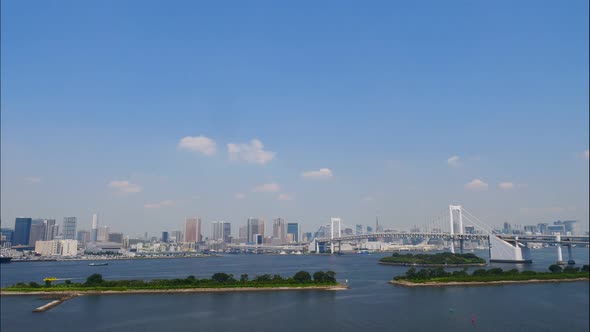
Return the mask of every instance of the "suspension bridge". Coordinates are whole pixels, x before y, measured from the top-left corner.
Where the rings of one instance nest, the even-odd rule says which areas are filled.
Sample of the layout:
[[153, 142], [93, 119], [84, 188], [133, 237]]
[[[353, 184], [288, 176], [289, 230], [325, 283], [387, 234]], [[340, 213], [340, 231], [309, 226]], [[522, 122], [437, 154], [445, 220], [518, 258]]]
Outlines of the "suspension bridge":
[[450, 251], [454, 253], [457, 245], [463, 254], [465, 241], [485, 240], [489, 248], [489, 257], [491, 262], [528, 263], [532, 262], [531, 250], [528, 246], [529, 243], [546, 243], [555, 245], [557, 253], [557, 264], [564, 264], [562, 253], [562, 246], [568, 247], [568, 264], [575, 264], [572, 252], [572, 245], [588, 245], [590, 241], [589, 235], [565, 235], [558, 233], [550, 235], [515, 235], [501, 234], [466, 210], [461, 205], [450, 205], [447, 209], [430, 223], [424, 226], [422, 231], [399, 232], [395, 231], [361, 232], [354, 234], [342, 234], [342, 226], [352, 229], [342, 223], [341, 218], [331, 218], [330, 224], [322, 227], [315, 233], [320, 234], [309, 243], [309, 251], [326, 252], [328, 247], [331, 253], [341, 252], [342, 243], [357, 243], [371, 239], [379, 239], [383, 241], [390, 241], [398, 239], [420, 239], [424, 240], [439, 239], [446, 242]]

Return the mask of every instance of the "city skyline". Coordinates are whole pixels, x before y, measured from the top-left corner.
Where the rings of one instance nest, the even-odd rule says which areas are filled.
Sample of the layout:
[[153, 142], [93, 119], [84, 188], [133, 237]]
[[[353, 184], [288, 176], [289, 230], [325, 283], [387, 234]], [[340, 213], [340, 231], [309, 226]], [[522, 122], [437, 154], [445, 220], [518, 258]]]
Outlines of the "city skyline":
[[[161, 17], [158, 4], [115, 3], [108, 7], [79, 3], [29, 6], [16, 1], [1, 3], [5, 13], [2, 22], [1, 220], [9, 225], [20, 215], [57, 219], [74, 215], [85, 226], [95, 211], [100, 211], [100, 222], [125, 233], [142, 228], [155, 235], [165, 229], [181, 229], [186, 216], [199, 215], [204, 221], [225, 220], [237, 224], [252, 215], [270, 222], [278, 216], [301, 223], [302, 230], [316, 229], [335, 215], [352, 225], [372, 223], [376, 215], [384, 226], [403, 228], [425, 223], [450, 204], [462, 204], [490, 224], [533, 224], [555, 220], [577, 220], [586, 231], [589, 223], [588, 80], [588, 3], [551, 7], [499, 3], [491, 12], [482, 2], [456, 8], [438, 2], [424, 8], [415, 4], [359, 7], [325, 3], [316, 5], [311, 17], [303, 4], [293, 4], [290, 11], [275, 6], [228, 8], [214, 4], [187, 4], [168, 8], [173, 15]], [[428, 29], [441, 13], [453, 22]], [[137, 13], [130, 25], [127, 12]]]

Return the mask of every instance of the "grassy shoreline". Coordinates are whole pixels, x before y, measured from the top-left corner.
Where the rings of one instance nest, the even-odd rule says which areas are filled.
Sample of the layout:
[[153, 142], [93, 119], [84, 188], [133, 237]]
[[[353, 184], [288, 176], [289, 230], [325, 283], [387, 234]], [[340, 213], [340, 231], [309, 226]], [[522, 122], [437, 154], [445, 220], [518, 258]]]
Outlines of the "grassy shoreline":
[[579, 277], [581, 278], [561, 279], [537, 279], [539, 278], [524, 280], [507, 280], [485, 281], [432, 281], [416, 282], [405, 280], [393, 280], [389, 281], [390, 284], [408, 287], [435, 287], [458, 286], [487, 286], [511, 284], [522, 284], [545, 283], [570, 282], [590, 281], [590, 278], [586, 277]]
[[307, 290], [326, 291], [345, 290], [350, 288], [342, 284], [332, 284], [330, 285], [290, 285], [251, 287], [246, 286], [238, 287], [226, 286], [228, 287], [193, 287], [185, 288], [137, 289], [108, 288], [98, 289], [99, 288], [91, 289], [78, 288], [66, 289], [53, 288], [27, 289], [0, 289], [0, 296], [21, 296], [44, 295], [61, 295], [65, 296], [70, 295], [106, 295], [129, 294], [164, 294], [187, 293], [204, 293], [227, 292], [253, 292], [276, 291], [294, 291]]
[[403, 255], [398, 253], [395, 253], [390, 256], [381, 258], [378, 263], [385, 265], [407, 266], [440, 267], [458, 267], [481, 266], [487, 265], [486, 260], [471, 253], [461, 254], [450, 253], [444, 252], [446, 253], [428, 254], [407, 254]]
[[[44, 278], [44, 284], [39, 284], [33, 281], [27, 283], [21, 282], [0, 290], [0, 295], [23, 294], [96, 294], [115, 293], [119, 294], [128, 293], [172, 293], [195, 292], [244, 291], [289, 290], [298, 290], [309, 289], [324, 290], [341, 289], [346, 286], [339, 284], [336, 279], [334, 271], [317, 271], [312, 275], [306, 271], [299, 271], [291, 277], [285, 277], [278, 275], [263, 274], [250, 279], [247, 274], [240, 275], [239, 279], [230, 274], [220, 272], [216, 273], [210, 278], [199, 279], [194, 276], [188, 276], [188, 278], [140, 280], [104, 280], [100, 274], [91, 275], [82, 283], [72, 283], [69, 279]], [[53, 284], [51, 283], [62, 281], [62, 283]]]
[[493, 268], [488, 270], [482, 269], [474, 270], [470, 275], [466, 270], [460, 271], [447, 272], [442, 267], [423, 269], [419, 271], [413, 268], [408, 269], [404, 275], [394, 277], [389, 283], [394, 284], [408, 286], [440, 286], [463, 285], [511, 284], [528, 283], [551, 282], [560, 282], [590, 280], [589, 266], [585, 264], [582, 268], [572, 267], [561, 268], [559, 265], [552, 265], [548, 267], [549, 272], [525, 271], [519, 271], [515, 269], [505, 271], [500, 268]]

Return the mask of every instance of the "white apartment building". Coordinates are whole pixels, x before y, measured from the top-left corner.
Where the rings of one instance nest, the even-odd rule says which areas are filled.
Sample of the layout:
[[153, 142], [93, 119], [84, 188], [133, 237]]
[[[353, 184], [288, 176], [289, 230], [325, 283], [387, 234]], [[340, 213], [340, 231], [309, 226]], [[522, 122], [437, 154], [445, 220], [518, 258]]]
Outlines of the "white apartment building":
[[69, 239], [67, 240], [62, 240], [40, 241], [36, 241], [35, 246], [35, 252], [43, 256], [77, 256], [77, 251], [78, 241]]

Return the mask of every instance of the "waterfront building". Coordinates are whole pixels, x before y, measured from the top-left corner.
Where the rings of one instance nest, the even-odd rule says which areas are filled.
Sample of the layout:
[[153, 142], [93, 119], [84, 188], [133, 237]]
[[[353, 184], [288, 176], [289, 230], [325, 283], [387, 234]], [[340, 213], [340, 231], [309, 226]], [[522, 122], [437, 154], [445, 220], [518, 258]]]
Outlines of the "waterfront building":
[[161, 240], [162, 243], [168, 243], [169, 241], [169, 233], [167, 231], [163, 231], [162, 233]]
[[202, 242], [201, 225], [201, 219], [198, 217], [193, 217], [191, 218], [186, 218], [185, 225], [184, 242], [189, 243]]
[[28, 245], [31, 246], [35, 246], [36, 241], [43, 241], [45, 237], [45, 227], [44, 220], [42, 219], [33, 219], [31, 223]]
[[75, 217], [64, 217], [62, 229], [62, 238], [65, 239], [69, 239], [74, 240], [76, 237], [76, 230], [77, 218]]
[[0, 228], [0, 247], [5, 248], [10, 248], [12, 245], [13, 240], [14, 230], [6, 228]]
[[537, 225], [537, 229], [539, 233], [543, 234], [547, 234], [547, 228], [548, 224], [546, 223], [538, 223]]
[[77, 251], [78, 241], [76, 240], [67, 239], [65, 240], [37, 241], [35, 244], [35, 252], [43, 256], [77, 256]]
[[98, 241], [98, 215], [96, 212], [92, 217], [91, 237], [91, 241], [94, 242]]
[[547, 227], [547, 231], [549, 234], [553, 234], [558, 233], [562, 235], [564, 235], [566, 234], [566, 230], [565, 225], [561, 224], [556, 224], [558, 225], [553, 224], [555, 225], [548, 225]]
[[248, 218], [247, 221], [247, 236], [248, 242], [255, 242], [256, 244], [256, 240], [255, 235], [261, 235], [263, 239], [264, 238], [265, 230], [264, 220], [260, 218]]
[[366, 228], [366, 232], [369, 233], [373, 233], [373, 228], [371, 226], [367, 226]]
[[19, 217], [15, 219], [15, 225], [12, 246], [25, 246], [29, 244], [30, 231], [32, 222], [31, 218]]
[[290, 242], [299, 242], [299, 224], [297, 223], [288, 223], [287, 226], [287, 232], [288, 236], [290, 234], [291, 236], [291, 238]]
[[273, 220], [273, 238], [278, 239], [281, 244], [287, 242], [287, 232], [286, 223], [284, 219], [279, 217]]

